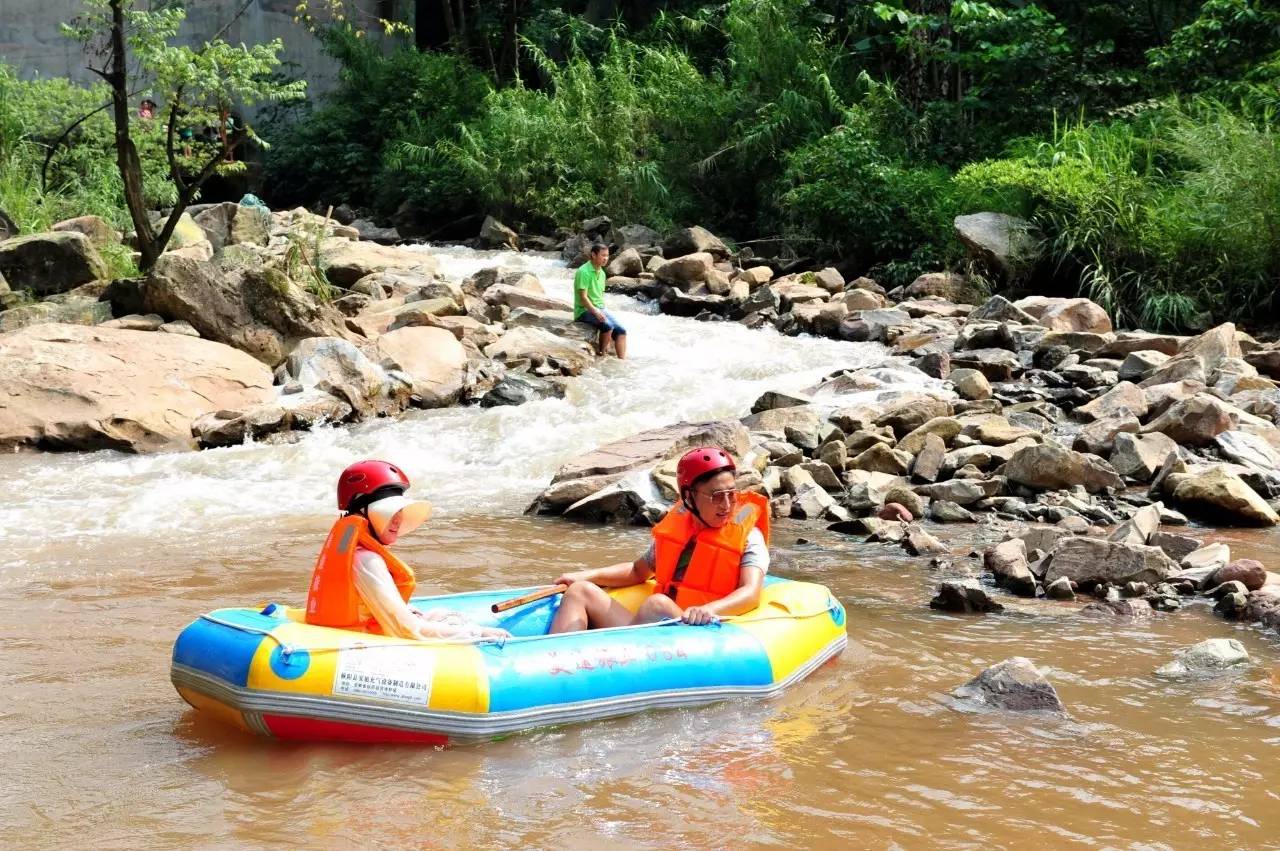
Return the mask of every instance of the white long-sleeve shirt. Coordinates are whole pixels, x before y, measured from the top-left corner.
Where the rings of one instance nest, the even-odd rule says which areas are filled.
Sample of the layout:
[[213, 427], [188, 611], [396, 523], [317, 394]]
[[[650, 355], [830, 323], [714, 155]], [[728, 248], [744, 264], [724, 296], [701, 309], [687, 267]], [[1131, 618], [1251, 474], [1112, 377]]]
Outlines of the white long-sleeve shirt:
[[404, 639], [437, 638], [459, 636], [465, 637], [479, 634], [479, 630], [468, 622], [458, 613], [443, 609], [434, 609], [427, 612], [420, 612], [406, 603], [402, 598], [384, 560], [377, 553], [357, 548], [353, 570], [354, 585], [362, 601], [385, 635]]

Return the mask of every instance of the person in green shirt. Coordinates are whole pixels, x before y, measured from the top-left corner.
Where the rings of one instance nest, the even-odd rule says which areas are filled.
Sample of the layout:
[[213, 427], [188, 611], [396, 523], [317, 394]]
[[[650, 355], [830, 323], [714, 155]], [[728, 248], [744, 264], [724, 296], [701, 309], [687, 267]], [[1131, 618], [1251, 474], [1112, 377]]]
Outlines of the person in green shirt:
[[598, 354], [606, 355], [611, 344], [618, 359], [624, 359], [626, 354], [626, 329], [610, 314], [604, 310], [604, 294], [606, 274], [603, 268], [609, 259], [609, 247], [597, 241], [590, 249], [588, 262], [579, 267], [575, 274], [573, 287], [574, 293], [574, 319], [599, 330]]

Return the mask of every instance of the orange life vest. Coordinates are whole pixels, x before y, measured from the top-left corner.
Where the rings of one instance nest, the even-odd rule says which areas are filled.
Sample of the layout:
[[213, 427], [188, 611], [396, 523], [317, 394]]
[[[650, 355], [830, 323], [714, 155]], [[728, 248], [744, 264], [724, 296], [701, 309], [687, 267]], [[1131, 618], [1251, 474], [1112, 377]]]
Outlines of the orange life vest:
[[[740, 493], [736, 512], [726, 524], [718, 529], [705, 526], [679, 501], [652, 530], [654, 540], [656, 593], [668, 594], [682, 608], [709, 603], [727, 596], [739, 587], [741, 557], [746, 549], [748, 536], [753, 528], [760, 528], [767, 545], [769, 537], [769, 504], [765, 497], [752, 493]], [[695, 540], [694, 548], [684, 575], [677, 581], [675, 576], [680, 558], [690, 540]]]
[[414, 571], [394, 555], [370, 533], [368, 521], [358, 514], [340, 517], [333, 525], [315, 566], [307, 599], [306, 622], [315, 625], [377, 633], [382, 630], [363, 604], [355, 586], [353, 572], [357, 549], [369, 550], [383, 559], [401, 596], [407, 604], [416, 586]]

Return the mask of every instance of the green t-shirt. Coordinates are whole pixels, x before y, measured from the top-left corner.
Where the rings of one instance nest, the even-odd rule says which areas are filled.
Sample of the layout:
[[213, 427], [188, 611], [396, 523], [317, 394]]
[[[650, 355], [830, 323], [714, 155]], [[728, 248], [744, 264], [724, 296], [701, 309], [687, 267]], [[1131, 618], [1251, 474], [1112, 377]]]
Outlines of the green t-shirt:
[[581, 293], [585, 289], [591, 304], [603, 310], [604, 304], [603, 296], [605, 287], [606, 275], [603, 268], [597, 269], [589, 262], [579, 267], [575, 274], [573, 286], [574, 292], [574, 318], [577, 319], [587, 312], [586, 305], [582, 302]]

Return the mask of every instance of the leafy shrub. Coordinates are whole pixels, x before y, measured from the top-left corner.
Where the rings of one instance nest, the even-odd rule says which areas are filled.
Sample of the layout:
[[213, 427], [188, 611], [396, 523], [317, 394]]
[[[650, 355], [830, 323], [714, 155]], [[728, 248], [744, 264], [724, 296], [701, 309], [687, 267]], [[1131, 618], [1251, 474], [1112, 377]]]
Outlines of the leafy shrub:
[[667, 224], [680, 204], [664, 167], [677, 152], [669, 148], [672, 129], [679, 124], [678, 116], [701, 97], [702, 78], [681, 54], [655, 50], [612, 38], [597, 64], [578, 53], [561, 65], [534, 51], [549, 85], [540, 91], [518, 84], [488, 94], [479, 117], [462, 130], [458, 140], [445, 139], [431, 149], [411, 144], [402, 145], [403, 161], [447, 164], [462, 173], [486, 208], [548, 224], [567, 224], [602, 211], [621, 219]]
[[[0, 62], [0, 206], [25, 230], [39, 230], [65, 218], [89, 214], [99, 215], [119, 229], [130, 229], [116, 163], [114, 132], [108, 111], [94, 111], [110, 100], [105, 85], [83, 87], [61, 78], [20, 82], [12, 69]], [[153, 208], [173, 203], [173, 190], [164, 165], [162, 128], [139, 121], [136, 129], [139, 154], [144, 166], [144, 190]], [[64, 133], [78, 117], [90, 116], [64, 137]]]
[[319, 108], [309, 110], [291, 124], [274, 128], [273, 135], [279, 140], [266, 155], [266, 194], [279, 205], [319, 200], [371, 204], [384, 213], [393, 212], [404, 200], [414, 200], [428, 208], [449, 208], [472, 196], [472, 189], [449, 170], [391, 156], [401, 144], [431, 145], [454, 136], [458, 126], [471, 119], [490, 88], [484, 77], [465, 60], [453, 55], [422, 52], [403, 45], [386, 54], [350, 29], [338, 27], [323, 32], [326, 50], [343, 64], [338, 84]]
[[851, 111], [850, 122], [789, 155], [780, 204], [793, 234], [811, 234], [853, 257], [866, 269], [883, 263], [893, 284], [902, 282], [925, 270], [935, 270], [958, 260], [958, 250], [951, 236], [952, 222], [957, 209], [950, 183], [950, 173], [942, 167], [910, 164], [899, 157], [887, 154], [878, 140], [874, 125], [861, 111]]
[[1171, 106], [1150, 122], [1081, 123], [1056, 133], [1052, 142], [1025, 143], [1020, 156], [968, 165], [955, 178], [957, 193], [967, 207], [993, 209], [1033, 217], [1047, 236], [1058, 266], [1079, 272], [1082, 290], [1112, 312], [1121, 322], [1153, 327], [1184, 328], [1206, 315], [1258, 316], [1258, 309], [1273, 310], [1272, 293], [1280, 274], [1280, 142], [1271, 126], [1254, 124], [1217, 102], [1197, 102], [1185, 107]]

